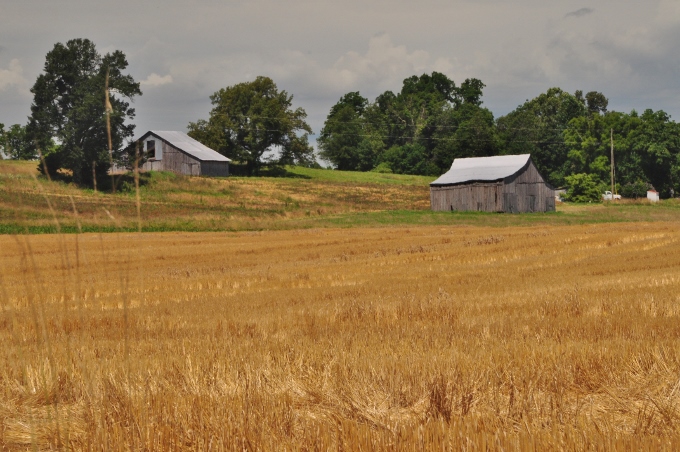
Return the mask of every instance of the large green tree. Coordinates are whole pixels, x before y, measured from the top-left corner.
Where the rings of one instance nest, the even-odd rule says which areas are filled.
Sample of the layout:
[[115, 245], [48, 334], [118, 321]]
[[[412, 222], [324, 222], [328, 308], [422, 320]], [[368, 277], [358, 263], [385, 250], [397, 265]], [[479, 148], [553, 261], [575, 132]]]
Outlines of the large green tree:
[[671, 120], [669, 115], [662, 111], [645, 110], [641, 115], [634, 111], [629, 114], [614, 111], [601, 114], [592, 114], [572, 119], [564, 133], [565, 144], [570, 148], [564, 167], [569, 174], [589, 173], [608, 185], [610, 176], [611, 140], [613, 138], [617, 182], [625, 186], [644, 186], [650, 184], [665, 197], [680, 192], [680, 126]]
[[122, 72], [129, 66], [124, 53], [118, 50], [101, 56], [89, 39], [72, 39], [63, 44], [58, 42], [47, 55], [43, 73], [39, 75], [31, 91], [34, 95], [27, 132], [35, 151], [39, 150], [44, 154], [49, 172], [55, 173], [60, 169], [70, 170], [75, 183], [90, 185], [93, 180], [93, 166], [97, 176], [104, 176], [110, 167], [106, 121], [105, 81], [108, 73], [112, 112], [110, 114], [111, 135], [114, 160], [118, 160], [126, 141], [134, 132], [134, 125], [126, 122], [134, 118], [135, 113], [129, 104], [134, 96], [141, 95], [140, 86], [131, 76]]
[[12, 159], [31, 160], [37, 158], [34, 149], [27, 137], [26, 127], [19, 124], [15, 124], [11, 126], [6, 130], [4, 129], [4, 125], [0, 123], [0, 151], [8, 158]]
[[361, 96], [359, 92], [350, 92], [342, 97], [332, 108], [316, 142], [320, 149], [320, 157], [334, 163], [337, 169], [343, 170], [367, 171], [373, 168], [375, 161], [374, 156], [364, 151], [369, 148], [363, 144], [367, 137], [367, 128], [368, 124], [365, 115], [369, 100]]
[[369, 171], [375, 167], [381, 155], [386, 149], [386, 138], [389, 134], [390, 126], [384, 113], [387, 104], [394, 99], [388, 95], [383, 97], [383, 103], [370, 104], [367, 99], [361, 96], [359, 92], [350, 92], [342, 97], [331, 109], [317, 140], [320, 151], [320, 157], [330, 162], [339, 170]]
[[210, 98], [213, 106], [209, 119], [189, 123], [188, 127], [190, 136], [233, 160], [245, 164], [248, 174], [257, 174], [267, 158], [265, 154], [269, 151], [278, 151], [278, 163], [308, 165], [314, 162], [313, 150], [308, 141], [308, 135], [312, 130], [305, 120], [307, 115], [302, 108], [292, 109], [292, 96], [283, 90], [279, 91], [273, 80], [267, 77], [259, 76], [254, 81], [242, 83], [218, 90]]
[[564, 138], [564, 132], [572, 119], [585, 116], [587, 109], [585, 100], [579, 91], [574, 96], [558, 88], [550, 88], [547, 92], [527, 101], [512, 112], [497, 119], [497, 129], [501, 142], [502, 152], [506, 154], [531, 154], [533, 160], [542, 174], [555, 186], [561, 186], [566, 183], [565, 176], [573, 172], [564, 167], [570, 149]]
[[493, 114], [480, 106], [484, 85], [479, 79], [467, 79], [459, 87], [444, 74], [434, 72], [404, 79], [400, 93], [388, 91], [378, 96], [372, 104], [357, 92], [345, 94], [331, 109], [318, 140], [321, 156], [332, 163], [337, 169], [366, 171], [379, 166], [387, 166], [396, 173], [437, 175], [448, 168], [455, 157], [492, 155], [497, 151]]

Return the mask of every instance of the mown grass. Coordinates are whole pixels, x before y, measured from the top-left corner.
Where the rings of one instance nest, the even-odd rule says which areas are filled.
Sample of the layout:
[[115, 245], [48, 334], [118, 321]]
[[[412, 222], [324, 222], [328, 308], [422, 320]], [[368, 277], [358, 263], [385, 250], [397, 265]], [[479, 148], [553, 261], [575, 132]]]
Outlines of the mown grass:
[[392, 174], [369, 172], [337, 171], [326, 169], [313, 169], [301, 167], [287, 167], [286, 170], [291, 176], [306, 178], [323, 181], [327, 181], [345, 183], [361, 183], [405, 185], [411, 185], [426, 186], [436, 178], [428, 176], [406, 175]]
[[[673, 200], [651, 205], [647, 201], [584, 205], [559, 205], [557, 213], [514, 215], [468, 212], [430, 212], [428, 185], [432, 178], [388, 174], [347, 172], [289, 167], [277, 177], [234, 177], [218, 179], [181, 177], [170, 173], [153, 172], [142, 175], [140, 194], [143, 231], [182, 231], [290, 230], [294, 229], [336, 227], [381, 227], [391, 225], [479, 225], [499, 227], [540, 224], [572, 224], [641, 221], [670, 221], [680, 219], [680, 202]], [[36, 178], [36, 163], [0, 161], [0, 234], [36, 233], [73, 232], [80, 230], [87, 232], [137, 231], [137, 213], [132, 181], [128, 179], [120, 184], [117, 194], [95, 192], [68, 184]]]

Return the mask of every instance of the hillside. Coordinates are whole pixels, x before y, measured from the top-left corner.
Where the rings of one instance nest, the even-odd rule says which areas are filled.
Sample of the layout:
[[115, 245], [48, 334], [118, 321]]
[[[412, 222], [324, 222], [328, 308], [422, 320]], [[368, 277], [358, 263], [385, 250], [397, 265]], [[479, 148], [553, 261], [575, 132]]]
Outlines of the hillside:
[[[654, 205], [643, 202], [636, 203], [559, 206], [556, 214], [506, 215], [471, 212], [466, 213], [430, 212], [428, 185], [432, 177], [328, 170], [289, 167], [278, 174], [260, 177], [233, 177], [218, 179], [179, 176], [169, 173], [148, 173], [142, 175], [140, 191], [140, 218], [143, 231], [223, 231], [363, 226], [452, 224], [500, 226], [542, 223], [559, 224], [624, 221], [670, 221], [680, 219], [680, 204], [674, 200]], [[90, 231], [99, 232], [122, 230], [134, 231], [138, 228], [137, 205], [133, 179], [129, 177], [119, 181], [119, 191], [114, 194], [79, 188], [73, 185], [38, 177], [36, 162], [0, 161], [0, 233], [30, 233]]]

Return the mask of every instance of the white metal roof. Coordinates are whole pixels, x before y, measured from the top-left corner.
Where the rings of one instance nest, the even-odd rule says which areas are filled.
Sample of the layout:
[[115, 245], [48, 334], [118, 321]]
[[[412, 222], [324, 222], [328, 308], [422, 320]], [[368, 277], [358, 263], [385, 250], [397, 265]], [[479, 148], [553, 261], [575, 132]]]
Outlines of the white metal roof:
[[530, 161], [530, 154], [524, 154], [520, 155], [511, 155], [487, 157], [463, 158], [455, 159], [450, 170], [429, 185], [447, 185], [456, 184], [473, 181], [493, 181], [506, 178], [513, 175], [522, 169]]
[[153, 131], [153, 130], [144, 135], [152, 134], [157, 136], [179, 149], [201, 161], [232, 161], [221, 154], [206, 146], [182, 132], [176, 131]]

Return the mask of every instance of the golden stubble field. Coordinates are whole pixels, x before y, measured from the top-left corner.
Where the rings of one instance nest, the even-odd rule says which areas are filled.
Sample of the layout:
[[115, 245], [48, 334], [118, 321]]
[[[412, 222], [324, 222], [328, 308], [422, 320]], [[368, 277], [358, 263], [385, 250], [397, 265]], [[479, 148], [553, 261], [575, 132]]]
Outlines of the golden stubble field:
[[489, 228], [440, 227], [343, 229], [250, 233], [181, 233], [39, 236], [0, 236], [1, 317], [0, 322], [0, 444], [3, 449], [192, 450], [369, 450], [373, 449], [414, 450], [677, 449], [680, 444], [680, 236], [677, 223], [655, 223]]

